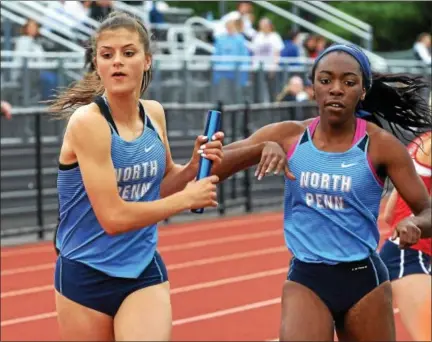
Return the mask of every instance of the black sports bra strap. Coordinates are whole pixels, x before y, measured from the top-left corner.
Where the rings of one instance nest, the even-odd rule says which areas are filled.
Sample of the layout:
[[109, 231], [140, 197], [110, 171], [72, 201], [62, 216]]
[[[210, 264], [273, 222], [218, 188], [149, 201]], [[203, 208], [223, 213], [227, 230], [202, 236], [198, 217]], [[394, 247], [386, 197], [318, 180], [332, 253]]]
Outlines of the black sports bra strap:
[[105, 99], [101, 96], [97, 96], [94, 101], [98, 106], [102, 114], [108, 122], [110, 125], [111, 132], [113, 129], [115, 130], [117, 134], [119, 134], [118, 130], [114, 121], [111, 114], [108, 104], [107, 104]]
[[146, 122], [146, 116], [144, 108], [140, 100], [139, 102], [139, 113], [140, 117], [145, 125]]
[[[114, 121], [112, 117], [111, 112], [109, 106], [105, 97], [101, 96], [97, 96], [94, 101], [98, 106], [102, 114], [106, 119], [109, 122], [111, 131], [114, 129], [115, 130], [117, 134], [119, 134], [118, 130]], [[156, 132], [154, 126], [150, 120], [148, 116], [146, 116], [145, 111], [143, 104], [139, 100], [139, 111], [140, 117], [145, 125], [151, 129]]]
[[[148, 115], [145, 114], [145, 110], [141, 102], [141, 101], [139, 102], [140, 106], [140, 115], [143, 120], [143, 121], [146, 126], [147, 127], [151, 129], [155, 132], [157, 133], [157, 132]], [[159, 133], [158, 136], [159, 138]]]

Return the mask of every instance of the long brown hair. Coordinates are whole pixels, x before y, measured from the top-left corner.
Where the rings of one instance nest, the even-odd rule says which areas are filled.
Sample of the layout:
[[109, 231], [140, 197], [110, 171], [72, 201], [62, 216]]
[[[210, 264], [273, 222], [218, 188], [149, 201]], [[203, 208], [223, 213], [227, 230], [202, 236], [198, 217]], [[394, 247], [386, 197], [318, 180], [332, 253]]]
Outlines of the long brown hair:
[[[102, 22], [86, 48], [85, 63], [87, 71], [82, 80], [76, 82], [62, 92], [58, 93], [56, 97], [52, 100], [47, 101], [49, 104], [49, 111], [53, 113], [60, 118], [69, 118], [75, 109], [83, 105], [86, 105], [92, 102], [95, 96], [102, 95], [105, 90], [95, 67], [94, 62], [96, 55], [96, 46], [98, 38], [102, 32], [109, 30], [113, 30], [122, 28], [133, 31], [138, 33], [140, 40], [143, 45], [146, 55], [151, 56], [150, 45], [150, 38], [147, 30], [140, 20], [126, 13], [122, 12], [114, 11]], [[152, 76], [152, 70], [150, 66], [149, 70], [144, 71], [141, 87], [141, 96], [150, 84]]]

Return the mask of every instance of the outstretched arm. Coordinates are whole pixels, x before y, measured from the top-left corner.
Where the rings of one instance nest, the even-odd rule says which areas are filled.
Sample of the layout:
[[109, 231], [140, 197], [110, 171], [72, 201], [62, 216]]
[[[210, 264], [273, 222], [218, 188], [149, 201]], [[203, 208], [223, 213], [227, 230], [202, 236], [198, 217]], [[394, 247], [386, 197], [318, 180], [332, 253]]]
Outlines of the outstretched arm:
[[[245, 139], [231, 143], [223, 147], [224, 156], [222, 162], [213, 169], [213, 173], [219, 176], [220, 180], [225, 179], [238, 172], [259, 163], [256, 174], [259, 179], [266, 173], [283, 170], [286, 166], [286, 154], [290, 145], [296, 137], [304, 131], [305, 125], [308, 121], [303, 122], [291, 121], [285, 121], [267, 125], [254, 132], [251, 136]], [[286, 172], [290, 171], [286, 168]]]

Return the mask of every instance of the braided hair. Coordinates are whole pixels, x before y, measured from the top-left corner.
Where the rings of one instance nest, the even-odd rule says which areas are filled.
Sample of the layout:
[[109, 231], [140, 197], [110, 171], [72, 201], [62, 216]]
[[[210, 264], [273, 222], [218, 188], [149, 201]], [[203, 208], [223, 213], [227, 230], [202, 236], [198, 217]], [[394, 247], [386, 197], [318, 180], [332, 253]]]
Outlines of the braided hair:
[[358, 46], [354, 45], [334, 44], [322, 52], [316, 59], [312, 69], [312, 75], [311, 79], [314, 80], [315, 72], [318, 64], [322, 57], [333, 51], [340, 51], [348, 54], [355, 58], [360, 65], [363, 77], [363, 85], [366, 90], [366, 95], [364, 100], [359, 102], [357, 106], [356, 115], [381, 127], [386, 123], [394, 135], [402, 141], [407, 142], [411, 140], [411, 137], [405, 135], [409, 132], [417, 137], [421, 135], [425, 132], [431, 130], [432, 124], [431, 108], [421, 93], [430, 88], [430, 86], [423, 76], [419, 75], [401, 74], [389, 74], [373, 72], [371, 68], [370, 62], [366, 55]]

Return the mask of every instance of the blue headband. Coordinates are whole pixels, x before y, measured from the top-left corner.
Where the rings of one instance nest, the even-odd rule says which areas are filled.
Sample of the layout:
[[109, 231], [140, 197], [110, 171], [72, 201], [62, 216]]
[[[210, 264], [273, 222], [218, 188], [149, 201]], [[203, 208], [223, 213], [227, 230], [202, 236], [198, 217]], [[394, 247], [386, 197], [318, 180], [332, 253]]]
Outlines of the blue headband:
[[314, 63], [314, 70], [318, 63], [323, 57], [329, 53], [336, 51], [342, 51], [352, 56], [359, 64], [364, 78], [364, 82], [367, 92], [371, 88], [373, 80], [372, 77], [372, 72], [370, 63], [366, 55], [360, 48], [355, 45], [333, 44], [322, 52], [316, 59]]
[[[313, 66], [314, 71], [318, 63], [323, 57], [329, 53], [336, 51], [342, 51], [350, 55], [359, 63], [363, 76], [364, 80], [364, 84], [367, 92], [372, 86], [373, 80], [371, 66], [369, 60], [364, 52], [360, 48], [355, 45], [333, 44], [322, 52], [316, 59]], [[356, 111], [356, 116], [362, 118], [366, 117], [372, 114], [358, 107]]]

